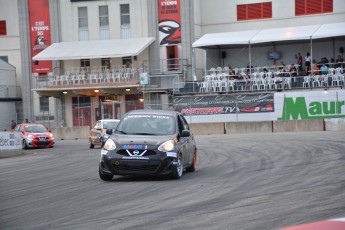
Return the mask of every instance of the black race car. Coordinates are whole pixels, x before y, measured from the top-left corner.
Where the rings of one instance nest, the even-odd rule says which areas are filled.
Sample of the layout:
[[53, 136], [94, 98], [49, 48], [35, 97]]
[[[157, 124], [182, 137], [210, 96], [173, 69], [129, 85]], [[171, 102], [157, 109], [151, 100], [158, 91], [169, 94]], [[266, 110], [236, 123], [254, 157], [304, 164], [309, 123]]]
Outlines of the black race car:
[[[107, 181], [112, 180], [114, 175], [166, 175], [178, 180], [182, 175], [184, 170], [192, 172], [196, 170], [197, 154], [197, 149], [194, 137], [191, 132], [188, 124], [184, 117], [179, 113], [174, 111], [150, 110], [135, 110], [129, 112], [122, 118], [114, 132], [106, 142], [101, 151], [101, 156], [99, 166], [99, 175], [101, 179]], [[109, 135], [112, 130], [106, 130]]]

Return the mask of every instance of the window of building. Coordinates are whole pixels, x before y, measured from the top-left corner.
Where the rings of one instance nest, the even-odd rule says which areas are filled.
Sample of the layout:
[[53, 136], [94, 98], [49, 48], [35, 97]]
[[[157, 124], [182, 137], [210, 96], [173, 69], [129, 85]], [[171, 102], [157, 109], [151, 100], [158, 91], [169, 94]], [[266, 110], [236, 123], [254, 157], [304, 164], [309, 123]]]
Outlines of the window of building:
[[88, 18], [87, 7], [78, 7], [78, 17], [79, 35], [79, 40], [88, 40]]
[[108, 10], [108, 6], [99, 6], [99, 26], [102, 27], [109, 27], [109, 21]]
[[80, 66], [83, 67], [90, 67], [90, 59], [81, 59], [80, 62]]
[[131, 24], [130, 23], [130, 13], [129, 4], [122, 4], [120, 5], [121, 21], [121, 25]]
[[111, 64], [110, 60], [111, 62], [110, 58], [102, 58], [101, 61], [102, 67], [104, 67], [106, 69], [110, 69], [111, 67], [110, 62]]
[[120, 7], [120, 18], [121, 28], [120, 37], [123, 39], [129, 38], [131, 37], [130, 22], [130, 9], [129, 4], [121, 4]]
[[0, 20], [0, 36], [3, 35], [7, 35], [6, 21], [4, 20]]
[[130, 68], [132, 64], [132, 58], [130, 57], [122, 57], [122, 63], [125, 67], [126, 65], [126, 68]]
[[333, 0], [295, 0], [295, 15], [297, 16], [301, 15], [316, 14], [329, 13], [333, 12]]
[[266, 2], [262, 3], [246, 4], [237, 5], [237, 19], [238, 21], [245, 20], [264, 19], [268, 18], [272, 18], [272, 2]]
[[49, 110], [49, 97], [45, 96], [41, 96], [39, 99], [40, 112], [48, 112]]
[[109, 19], [108, 10], [108, 6], [99, 6], [99, 17], [100, 35], [100, 40], [108, 40], [110, 36], [109, 31]]

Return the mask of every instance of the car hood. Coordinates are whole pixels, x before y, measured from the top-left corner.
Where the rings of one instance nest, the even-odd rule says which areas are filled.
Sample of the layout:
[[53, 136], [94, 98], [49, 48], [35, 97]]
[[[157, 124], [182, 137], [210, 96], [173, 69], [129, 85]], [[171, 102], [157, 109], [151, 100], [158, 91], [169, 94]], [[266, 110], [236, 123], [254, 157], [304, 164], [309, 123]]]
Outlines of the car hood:
[[154, 145], [158, 145], [166, 141], [174, 139], [177, 136], [175, 135], [156, 135], [158, 136], [150, 135], [128, 135], [116, 134], [111, 136], [111, 140], [112, 139], [116, 142], [114, 143], [122, 145], [125, 144], [142, 144], [154, 146]]
[[49, 132], [39, 133], [26, 132], [25, 135], [29, 135], [40, 136], [49, 136], [50, 133]]

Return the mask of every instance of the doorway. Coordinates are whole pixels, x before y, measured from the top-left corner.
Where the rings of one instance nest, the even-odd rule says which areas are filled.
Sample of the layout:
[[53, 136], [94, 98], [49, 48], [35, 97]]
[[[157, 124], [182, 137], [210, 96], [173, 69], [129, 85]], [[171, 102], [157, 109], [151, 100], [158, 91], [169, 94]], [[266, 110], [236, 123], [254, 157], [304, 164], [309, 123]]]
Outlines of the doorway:
[[168, 71], [177, 71], [179, 69], [178, 60], [178, 46], [176, 45], [174, 46], [167, 46], [166, 49], [167, 57], [167, 61]]

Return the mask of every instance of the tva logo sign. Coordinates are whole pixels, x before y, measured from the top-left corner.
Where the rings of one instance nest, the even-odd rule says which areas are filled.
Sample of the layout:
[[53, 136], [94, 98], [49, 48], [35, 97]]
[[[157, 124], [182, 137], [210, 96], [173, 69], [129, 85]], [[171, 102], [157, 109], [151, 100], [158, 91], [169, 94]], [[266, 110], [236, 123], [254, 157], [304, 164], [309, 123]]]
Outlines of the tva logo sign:
[[277, 120], [283, 120], [314, 119], [337, 118], [345, 118], [345, 100], [329, 101], [312, 101], [307, 103], [305, 97], [296, 97], [295, 99], [291, 97], [286, 97], [284, 100], [282, 116]]

